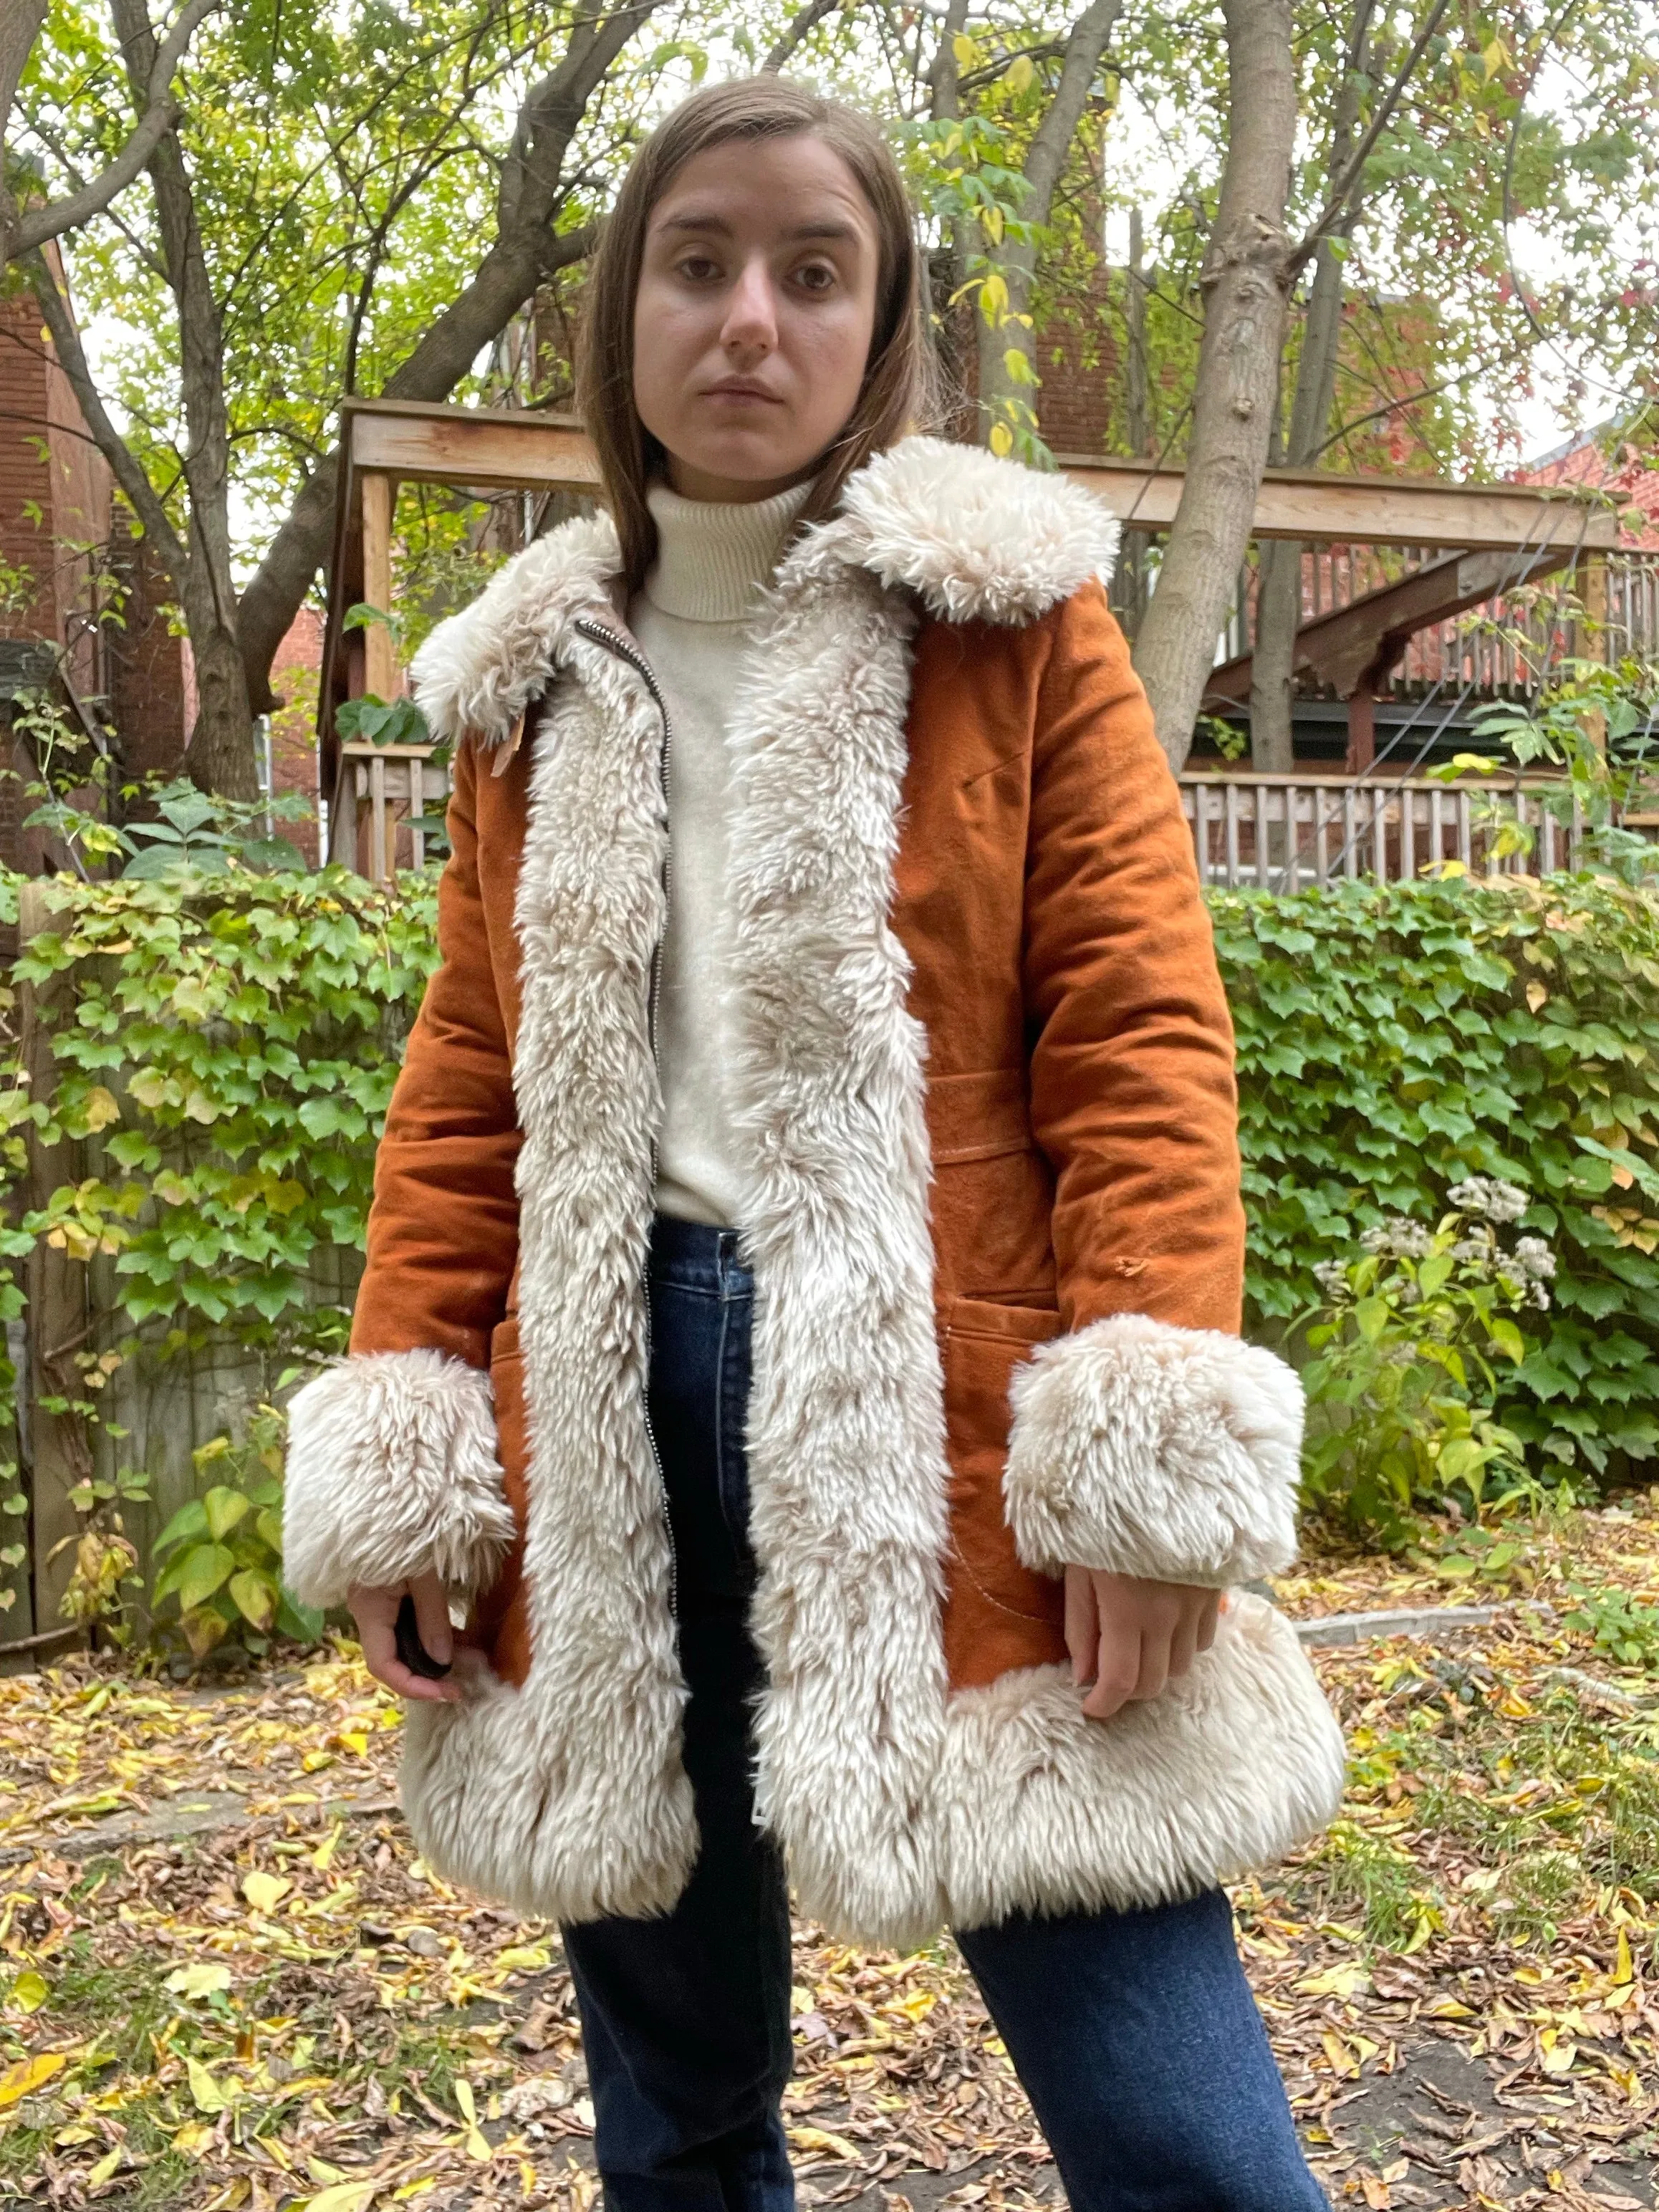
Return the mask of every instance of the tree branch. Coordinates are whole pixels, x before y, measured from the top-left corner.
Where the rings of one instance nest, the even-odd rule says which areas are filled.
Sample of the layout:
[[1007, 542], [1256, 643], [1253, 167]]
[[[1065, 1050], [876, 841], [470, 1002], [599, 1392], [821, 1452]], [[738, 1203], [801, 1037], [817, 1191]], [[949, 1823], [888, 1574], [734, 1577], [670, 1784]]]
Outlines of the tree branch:
[[809, 33], [825, 17], [843, 3], [842, 0], [805, 0], [805, 4], [801, 7], [761, 64], [762, 73], [780, 73]]
[[188, 555], [149, 477], [109, 417], [92, 377], [69, 301], [59, 290], [43, 252], [38, 249], [25, 264], [61, 368], [67, 377], [87, 426], [146, 533], [155, 542], [169, 569], [175, 574], [188, 565]]
[[198, 26], [221, 0], [189, 0], [154, 58], [140, 118], [118, 155], [104, 170], [65, 199], [20, 214], [12, 228], [7, 259], [18, 258], [69, 230], [81, 227], [104, 210], [144, 170], [162, 138], [175, 125], [179, 111], [171, 84]]
[[1389, 123], [1448, 8], [1449, 0], [1435, 0], [1431, 13], [1340, 176], [1334, 182], [1326, 205], [1316, 222], [1291, 252], [1289, 266], [1293, 277], [1325, 239], [1339, 230], [1349, 200], [1362, 176], [1364, 165]]

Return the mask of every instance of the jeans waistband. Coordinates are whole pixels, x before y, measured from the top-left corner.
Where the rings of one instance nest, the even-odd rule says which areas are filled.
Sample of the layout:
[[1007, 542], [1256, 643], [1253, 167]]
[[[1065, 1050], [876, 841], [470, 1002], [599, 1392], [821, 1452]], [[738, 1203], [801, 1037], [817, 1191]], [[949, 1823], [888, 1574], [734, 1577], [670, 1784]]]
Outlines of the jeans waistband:
[[738, 1232], [657, 1213], [653, 1218], [647, 1267], [653, 1280], [734, 1299], [752, 1295], [753, 1273], [739, 1257]]

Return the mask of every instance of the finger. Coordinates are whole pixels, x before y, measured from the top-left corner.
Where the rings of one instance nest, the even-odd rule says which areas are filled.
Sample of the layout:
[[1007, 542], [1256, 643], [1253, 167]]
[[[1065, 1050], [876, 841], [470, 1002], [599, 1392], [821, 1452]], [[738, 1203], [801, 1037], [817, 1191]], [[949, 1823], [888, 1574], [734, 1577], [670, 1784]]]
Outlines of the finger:
[[400, 1596], [399, 1592], [353, 1593], [352, 1603], [365, 1663], [371, 1675], [401, 1697], [419, 1701], [458, 1702], [461, 1692], [457, 1686], [416, 1676], [397, 1656], [394, 1623]]
[[1197, 1630], [1196, 1648], [1199, 1652], [1209, 1651], [1214, 1643], [1220, 1613], [1224, 1609], [1225, 1601], [1222, 1593], [1212, 1593], [1200, 1616]]
[[1139, 1663], [1131, 1697], [1137, 1701], [1150, 1701], [1160, 1695], [1167, 1684], [1170, 1670], [1171, 1629], [1161, 1621], [1144, 1631], [1139, 1640]]
[[442, 1666], [453, 1662], [453, 1637], [444, 1588], [435, 1574], [428, 1573], [412, 1577], [409, 1588], [415, 1605], [417, 1631], [422, 1646], [434, 1662]]
[[1088, 1717], [1105, 1720], [1115, 1715], [1133, 1694], [1139, 1671], [1140, 1638], [1139, 1630], [1103, 1618], [1097, 1648], [1095, 1685], [1084, 1699], [1082, 1710]]
[[1170, 1643], [1168, 1669], [1170, 1680], [1178, 1680], [1190, 1670], [1197, 1652], [1198, 1638], [1205, 1608], [1201, 1603], [1184, 1607]]
[[1074, 1682], [1079, 1686], [1093, 1678], [1095, 1670], [1098, 1638], [1098, 1611], [1093, 1580], [1087, 1570], [1067, 1565], [1065, 1574], [1065, 1638], [1073, 1664]]

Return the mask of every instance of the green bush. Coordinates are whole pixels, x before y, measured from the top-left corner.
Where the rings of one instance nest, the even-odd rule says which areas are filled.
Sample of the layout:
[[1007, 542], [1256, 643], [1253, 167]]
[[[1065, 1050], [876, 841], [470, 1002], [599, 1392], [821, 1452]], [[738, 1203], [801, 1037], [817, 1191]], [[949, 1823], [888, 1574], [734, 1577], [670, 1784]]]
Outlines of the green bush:
[[1345, 1255], [1364, 1231], [1403, 1215], [1431, 1228], [1445, 1210], [1448, 1190], [1470, 1175], [1500, 1177], [1529, 1194], [1522, 1228], [1548, 1241], [1558, 1261], [1550, 1312], [1526, 1315], [1527, 1356], [1499, 1376], [1498, 1415], [1529, 1447], [1536, 1470], [1573, 1465], [1617, 1474], [1659, 1448], [1659, 894], [1600, 877], [1477, 879], [1454, 874], [1403, 885], [1348, 882], [1288, 897], [1245, 891], [1212, 896], [1217, 944], [1237, 1028], [1249, 1243], [1248, 1292], [1251, 1330], [1273, 1334], [1321, 1297], [1315, 1267]]
[[233, 1632], [254, 1652], [265, 1650], [273, 1630], [297, 1640], [313, 1640], [321, 1631], [322, 1615], [299, 1604], [282, 1586], [282, 1505], [285, 1421], [274, 1407], [262, 1407], [251, 1422], [246, 1437], [240, 1445], [227, 1435], [216, 1438], [193, 1454], [198, 1478], [211, 1486], [176, 1512], [156, 1540], [155, 1555], [173, 1554], [158, 1574], [150, 1601], [157, 1609], [170, 1597], [178, 1602], [180, 1626], [192, 1655], [199, 1660]]
[[[342, 868], [262, 874], [217, 847], [158, 876], [55, 880], [44, 890], [52, 927], [28, 939], [0, 989], [0, 1319], [23, 1312], [23, 1258], [41, 1239], [84, 1267], [89, 1326], [58, 1358], [39, 1408], [78, 1425], [100, 1476], [72, 1501], [86, 1519], [71, 1616], [108, 1620], [120, 1606], [120, 1553], [136, 1565], [118, 1509], [143, 1494], [144, 1477], [121, 1464], [125, 1430], [107, 1413], [112, 1383], [131, 1361], [151, 1374], [177, 1355], [232, 1346], [261, 1375], [258, 1395], [270, 1398], [308, 1363], [342, 1347], [370, 1198], [376, 1145], [409, 1028], [435, 960], [435, 872], [376, 888]], [[265, 1607], [256, 1583], [275, 1556], [237, 1560], [215, 1592], [190, 1599], [199, 1644], [237, 1624], [256, 1634]], [[18, 985], [32, 986], [53, 1058], [50, 1081], [26, 1064], [15, 1012]], [[66, 1180], [28, 1212], [22, 1191], [29, 1133], [54, 1152]], [[15, 1540], [0, 1544], [0, 1608], [27, 1554]], [[20, 1522], [27, 1500], [0, 1465], [0, 1512]], [[0, 919], [16, 919], [19, 879], [0, 873]], [[10, 1394], [11, 1370], [0, 1364], [0, 1392]]]
[[1510, 1250], [1500, 1233], [1527, 1209], [1527, 1195], [1514, 1185], [1474, 1177], [1449, 1192], [1453, 1206], [1435, 1229], [1400, 1217], [1364, 1233], [1357, 1255], [1316, 1267], [1325, 1297], [1297, 1325], [1311, 1355], [1302, 1370], [1310, 1418], [1303, 1464], [1304, 1496], [1310, 1504], [1395, 1540], [1404, 1537], [1416, 1508], [1457, 1498], [1460, 1510], [1478, 1512], [1528, 1486], [1522, 1443], [1491, 1412], [1500, 1394], [1499, 1363], [1523, 1363], [1528, 1350], [1514, 1315], [1548, 1310], [1554, 1259], [1541, 1238], [1522, 1238]]

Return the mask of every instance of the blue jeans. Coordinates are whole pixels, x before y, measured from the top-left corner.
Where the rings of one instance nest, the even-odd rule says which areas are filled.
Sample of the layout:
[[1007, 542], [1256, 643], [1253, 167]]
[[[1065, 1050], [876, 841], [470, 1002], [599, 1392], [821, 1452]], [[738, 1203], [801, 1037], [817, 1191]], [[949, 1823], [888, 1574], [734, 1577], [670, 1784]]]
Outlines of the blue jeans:
[[[753, 1286], [732, 1233], [659, 1218], [652, 1243], [650, 1409], [665, 1477], [677, 1559], [679, 1650], [690, 1692], [684, 1751], [701, 1825], [702, 1850], [686, 1893], [665, 1918], [590, 1923], [564, 1931], [582, 2022], [596, 2120], [596, 2150], [610, 2212], [790, 2212], [794, 2197], [779, 2106], [791, 2069], [789, 1915], [781, 1855], [752, 1821], [750, 1711], [763, 1673], [745, 1624], [754, 1581], [744, 1445]], [[1326, 2202], [1299, 2154], [1287, 2101], [1237, 1957], [1228, 1903], [1218, 1890], [1178, 1905], [1133, 1913], [1014, 1920], [957, 1937], [1054, 2153], [1073, 2212], [1322, 2212]]]

